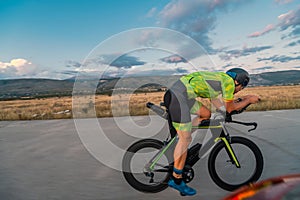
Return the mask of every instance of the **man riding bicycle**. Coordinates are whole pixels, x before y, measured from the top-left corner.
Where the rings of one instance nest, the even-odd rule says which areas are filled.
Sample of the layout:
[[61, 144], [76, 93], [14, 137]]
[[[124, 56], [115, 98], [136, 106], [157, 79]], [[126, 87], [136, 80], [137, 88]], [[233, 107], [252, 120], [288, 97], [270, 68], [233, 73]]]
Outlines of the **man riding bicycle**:
[[[248, 72], [240, 68], [232, 68], [225, 73], [223, 72], [197, 72], [186, 75], [182, 77], [176, 82], [173, 85], [164, 95], [164, 101], [169, 113], [169, 117], [171, 121], [171, 125], [175, 128], [178, 135], [178, 140], [174, 152], [174, 165], [172, 177], [168, 183], [169, 186], [179, 191], [184, 195], [196, 195], [196, 190], [186, 185], [186, 184], [182, 179], [182, 174], [186, 159], [188, 147], [192, 139], [191, 134], [192, 126], [198, 126], [202, 120], [211, 118], [211, 114], [210, 110], [200, 102], [195, 100], [198, 97], [205, 98], [209, 98], [214, 106], [218, 109], [224, 112], [231, 112], [235, 110], [240, 110], [249, 104], [253, 104], [259, 102], [259, 97], [255, 95], [248, 95], [242, 98], [242, 101], [234, 101], [234, 94], [245, 88], [248, 84], [250, 79]], [[196, 119], [191, 120], [191, 113], [197, 115]], [[223, 100], [221, 100], [217, 97], [222, 93]]]

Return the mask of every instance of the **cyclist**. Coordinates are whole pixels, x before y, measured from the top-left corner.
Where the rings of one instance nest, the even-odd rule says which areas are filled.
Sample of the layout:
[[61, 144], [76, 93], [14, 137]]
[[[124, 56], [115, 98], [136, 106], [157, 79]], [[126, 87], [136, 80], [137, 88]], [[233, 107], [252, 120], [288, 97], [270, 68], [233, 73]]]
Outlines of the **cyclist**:
[[[240, 110], [249, 104], [257, 103], [259, 101], [259, 97], [255, 95], [249, 95], [242, 97], [242, 101], [234, 101], [234, 94], [240, 91], [246, 87], [250, 80], [248, 72], [240, 68], [232, 68], [225, 73], [223, 72], [196, 72], [183, 76], [176, 82], [173, 85], [164, 95], [164, 101], [168, 110], [170, 119], [172, 123], [171, 124], [176, 130], [178, 137], [178, 142], [176, 145], [174, 152], [174, 167], [172, 176], [168, 183], [169, 186], [179, 191], [183, 195], [187, 195], [191, 196], [196, 194], [196, 190], [186, 185], [186, 184], [182, 179], [182, 174], [187, 154], [187, 150], [192, 138], [191, 135], [192, 126], [197, 126], [202, 120], [211, 118], [211, 113], [209, 109], [200, 102], [194, 99], [198, 97], [210, 99], [212, 104], [218, 109], [222, 111], [232, 112], [234, 110]], [[196, 119], [191, 120], [191, 113], [197, 115]], [[220, 100], [218, 97], [221, 93], [223, 100]]]

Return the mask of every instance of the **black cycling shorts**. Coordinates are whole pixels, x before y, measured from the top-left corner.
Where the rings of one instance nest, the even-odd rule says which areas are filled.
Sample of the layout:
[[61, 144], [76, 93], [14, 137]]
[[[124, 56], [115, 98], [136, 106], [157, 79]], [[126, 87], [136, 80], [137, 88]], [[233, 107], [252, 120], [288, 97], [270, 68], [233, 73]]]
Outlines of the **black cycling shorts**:
[[188, 99], [187, 90], [184, 84], [179, 80], [165, 93], [164, 98], [164, 102], [167, 108], [169, 115], [170, 119], [172, 122], [173, 127], [177, 130], [187, 131], [191, 131], [192, 126], [191, 123], [191, 115], [190, 111], [191, 109], [194, 105], [196, 101], [195, 99]]

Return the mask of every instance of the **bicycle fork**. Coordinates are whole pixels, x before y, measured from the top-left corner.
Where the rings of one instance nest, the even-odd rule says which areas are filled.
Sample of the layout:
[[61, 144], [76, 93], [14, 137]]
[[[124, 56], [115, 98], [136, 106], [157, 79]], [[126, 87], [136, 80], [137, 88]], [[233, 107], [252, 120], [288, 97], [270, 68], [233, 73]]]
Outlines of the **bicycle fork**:
[[231, 146], [226, 137], [220, 137], [216, 138], [215, 142], [217, 142], [221, 140], [224, 142], [226, 151], [230, 159], [231, 163], [236, 165], [237, 168], [240, 168], [241, 167], [239, 162]]
[[221, 123], [222, 128], [222, 132], [221, 132], [220, 136], [215, 139], [215, 142], [221, 141], [224, 142], [226, 151], [229, 157], [232, 164], [236, 164], [234, 165], [238, 168], [241, 168], [241, 166], [233, 149], [232, 150], [231, 142], [231, 138], [227, 132], [227, 130], [223, 123]]

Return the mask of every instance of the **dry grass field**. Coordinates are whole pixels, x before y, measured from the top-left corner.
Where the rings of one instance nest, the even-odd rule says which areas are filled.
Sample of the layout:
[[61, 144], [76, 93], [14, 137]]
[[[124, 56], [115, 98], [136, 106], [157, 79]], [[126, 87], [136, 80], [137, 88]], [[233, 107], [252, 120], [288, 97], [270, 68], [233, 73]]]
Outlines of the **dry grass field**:
[[[156, 103], [161, 102], [164, 94], [164, 92], [158, 92], [154, 93], [124, 94], [110, 96], [104, 95], [96, 95], [94, 100], [92, 96], [77, 97], [82, 102], [77, 110], [80, 109], [80, 113], [79, 117], [94, 117], [92, 113], [96, 113], [97, 117], [103, 117], [131, 115], [145, 115], [149, 112], [145, 105], [149, 101]], [[55, 119], [72, 118], [72, 97], [59, 97], [55, 98], [51, 98], [27, 100], [0, 101], [0, 120], [23, 120], [46, 119]], [[247, 109], [252, 111], [261, 110], [300, 109], [300, 85], [295, 86], [283, 86], [261, 87], [246, 88], [244, 91], [240, 92], [236, 97], [248, 94], [256, 94], [260, 96], [263, 101], [258, 104], [252, 105]]]

